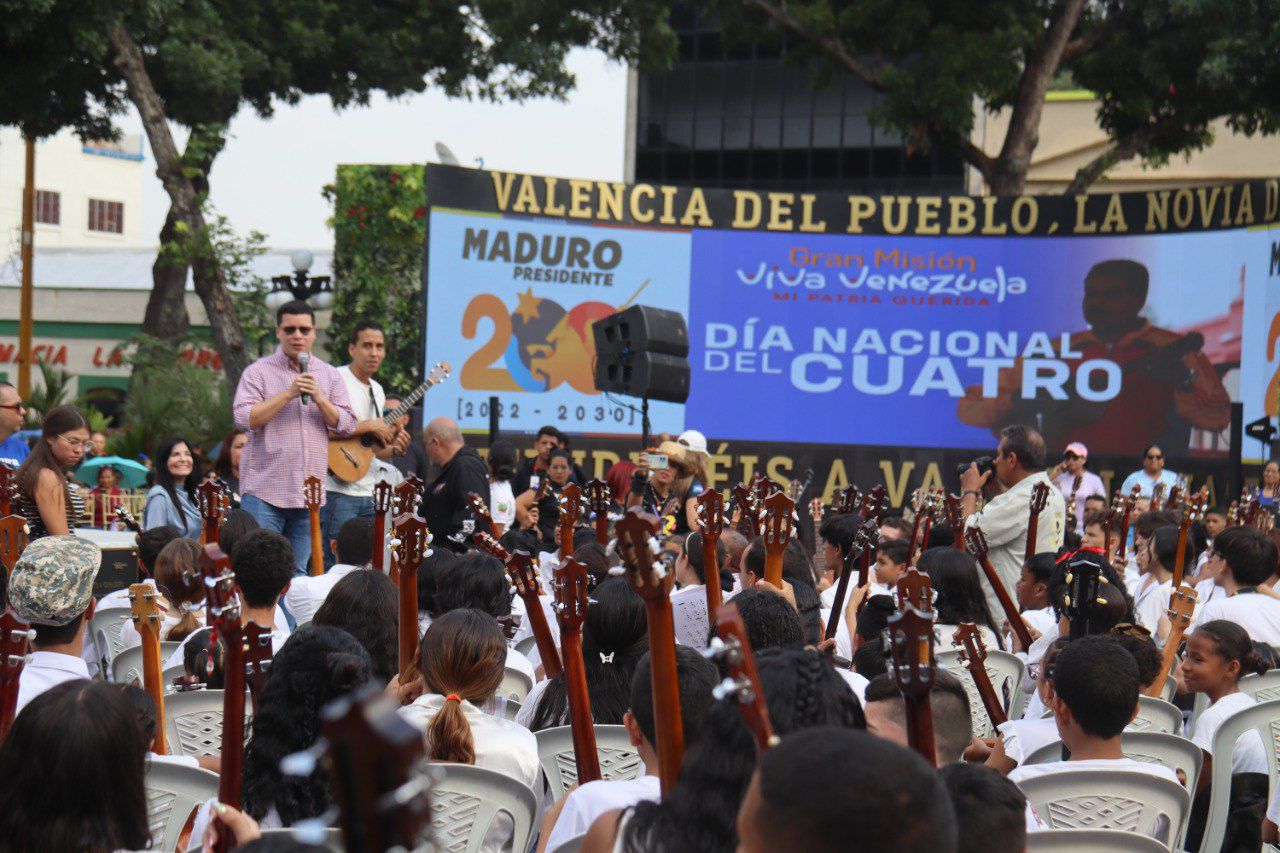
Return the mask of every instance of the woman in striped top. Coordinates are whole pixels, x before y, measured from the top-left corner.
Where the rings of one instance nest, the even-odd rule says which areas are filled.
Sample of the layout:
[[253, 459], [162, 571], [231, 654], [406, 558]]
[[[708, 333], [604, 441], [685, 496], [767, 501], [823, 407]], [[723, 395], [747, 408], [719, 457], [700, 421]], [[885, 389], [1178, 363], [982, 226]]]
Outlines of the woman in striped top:
[[77, 466], [91, 445], [90, 430], [84, 415], [73, 405], [62, 405], [47, 412], [42, 425], [42, 436], [31, 453], [16, 473], [18, 512], [27, 519], [30, 540], [49, 535], [66, 535], [72, 532], [84, 514], [84, 501], [78, 490], [69, 482], [65, 472]]

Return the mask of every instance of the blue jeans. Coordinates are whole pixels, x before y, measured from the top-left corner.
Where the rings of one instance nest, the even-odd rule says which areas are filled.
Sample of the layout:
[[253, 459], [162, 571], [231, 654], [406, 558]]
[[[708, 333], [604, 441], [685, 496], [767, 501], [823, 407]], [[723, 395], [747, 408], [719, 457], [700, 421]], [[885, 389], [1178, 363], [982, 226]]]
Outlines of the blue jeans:
[[336, 562], [335, 557], [330, 547], [330, 543], [336, 541], [343, 525], [350, 519], [359, 517], [372, 519], [374, 515], [373, 497], [356, 497], [337, 492], [328, 491], [325, 506], [321, 510], [321, 520], [324, 545], [324, 557], [326, 572]]
[[290, 541], [294, 552], [295, 562], [295, 575], [300, 576], [309, 575], [309, 562], [311, 554], [310, 521], [309, 511], [304, 508], [281, 508], [270, 504], [251, 494], [243, 494], [241, 500], [241, 508], [254, 517], [261, 529], [270, 530], [281, 534]]

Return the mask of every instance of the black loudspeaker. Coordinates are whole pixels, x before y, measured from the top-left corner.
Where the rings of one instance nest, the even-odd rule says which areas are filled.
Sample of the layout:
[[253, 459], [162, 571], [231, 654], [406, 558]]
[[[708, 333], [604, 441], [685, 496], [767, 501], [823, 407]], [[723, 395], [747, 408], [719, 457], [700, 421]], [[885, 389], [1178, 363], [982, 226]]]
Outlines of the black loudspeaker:
[[600, 391], [651, 399], [682, 403], [687, 400], [690, 381], [688, 327], [683, 317], [676, 312], [638, 305], [593, 323], [593, 333], [596, 350], [595, 384]]

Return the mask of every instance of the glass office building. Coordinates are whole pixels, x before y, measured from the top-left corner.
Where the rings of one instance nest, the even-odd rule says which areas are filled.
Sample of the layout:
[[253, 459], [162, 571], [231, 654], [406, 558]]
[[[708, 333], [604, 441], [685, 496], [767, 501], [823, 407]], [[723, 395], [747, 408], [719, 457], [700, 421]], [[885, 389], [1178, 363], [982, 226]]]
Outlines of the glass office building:
[[964, 163], [950, 151], [909, 152], [901, 137], [872, 125], [867, 118], [878, 98], [872, 89], [854, 76], [838, 76], [821, 89], [804, 69], [786, 67], [779, 48], [760, 45], [728, 44], [715, 20], [688, 5], [672, 12], [671, 21], [679, 36], [679, 56], [670, 71], [633, 74], [628, 159], [634, 181], [785, 190], [837, 190], [854, 193], [946, 194], [964, 191]]

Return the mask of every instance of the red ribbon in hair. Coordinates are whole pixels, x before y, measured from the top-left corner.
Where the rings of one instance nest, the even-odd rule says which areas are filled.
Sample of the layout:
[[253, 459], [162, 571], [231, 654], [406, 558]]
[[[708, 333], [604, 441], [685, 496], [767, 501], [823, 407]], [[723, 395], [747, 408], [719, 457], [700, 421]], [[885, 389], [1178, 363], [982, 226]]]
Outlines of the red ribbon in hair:
[[1070, 560], [1083, 553], [1091, 553], [1105, 558], [1105, 552], [1103, 548], [1089, 546], [1091, 547], [1082, 547], [1072, 552], [1067, 553], [1061, 556], [1055, 561], [1055, 565], [1060, 565]]

